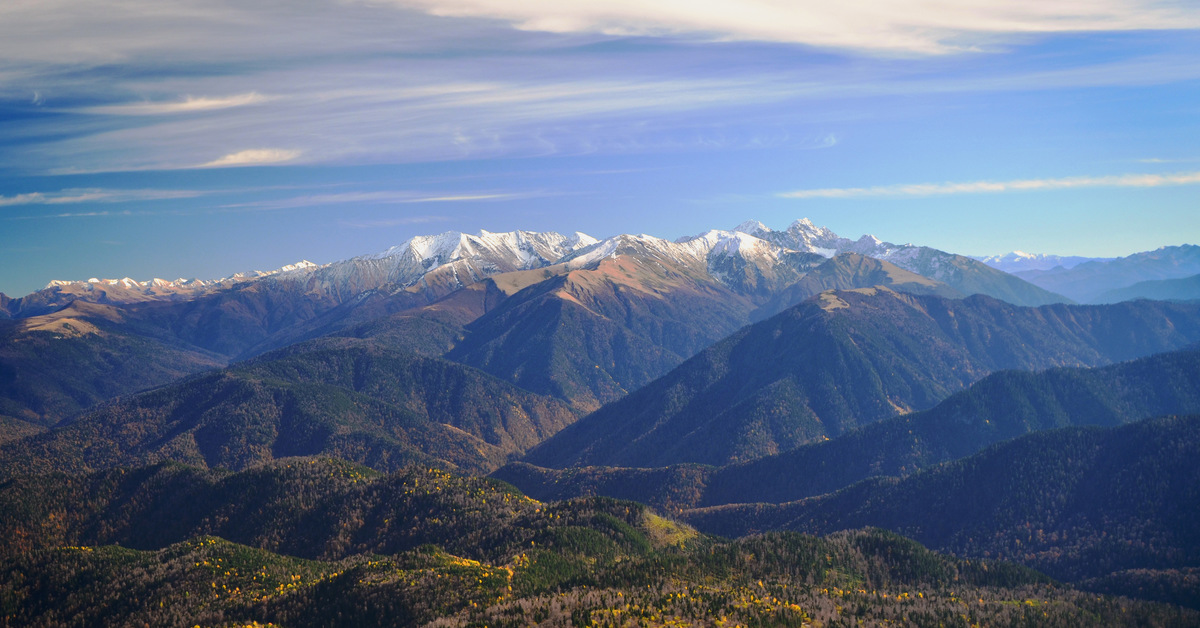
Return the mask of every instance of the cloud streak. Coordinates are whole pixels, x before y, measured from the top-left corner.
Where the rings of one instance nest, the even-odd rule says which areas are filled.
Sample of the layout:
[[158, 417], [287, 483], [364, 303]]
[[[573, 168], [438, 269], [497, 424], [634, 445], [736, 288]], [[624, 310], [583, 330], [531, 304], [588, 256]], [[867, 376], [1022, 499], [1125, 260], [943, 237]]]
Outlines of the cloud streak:
[[402, 217], [393, 219], [362, 221], [338, 221], [340, 225], [352, 228], [362, 229], [395, 227], [428, 224], [451, 221], [451, 218], [447, 216], [429, 215], [420, 216]]
[[[631, 76], [581, 80], [576, 76], [480, 81], [428, 76], [419, 70], [404, 75], [377, 64], [354, 68], [331, 67], [274, 73], [267, 79], [249, 77], [245, 81], [270, 81], [272, 97], [264, 106], [232, 106], [219, 110], [196, 107], [193, 112], [214, 114], [154, 116], [139, 103], [122, 110], [131, 124], [57, 141], [39, 150], [39, 158], [76, 166], [52, 170], [59, 174], [272, 165], [288, 163], [389, 163], [519, 155], [584, 154], [605, 151], [630, 152], [646, 149], [710, 148], [719, 143], [758, 146], [763, 137], [744, 132], [725, 134], [714, 124], [696, 133], [674, 135], [674, 131], [692, 124], [695, 116], [708, 116], [742, 106], [770, 106], [811, 88], [809, 84], [777, 80], [772, 77], [684, 79]], [[229, 145], [250, 144], [261, 148], [227, 152]], [[408, 83], [405, 87], [387, 87], [388, 81]], [[815, 142], [825, 147], [831, 140], [825, 136]], [[133, 112], [148, 114], [139, 119]]]
[[[796, 46], [697, 45], [698, 41], [756, 40], [918, 54], [985, 48], [1001, 34], [1200, 26], [1200, 9], [1189, 3], [1136, 0], [1049, 2], [1042, 0], [850, 0], [846, 3], [781, 2], [777, 0], [554, 1], [448, 0], [297, 0], [293, 3], [220, 0], [130, 0], [103, 6], [83, 0], [43, 0], [0, 5], [0, 95], [21, 93], [23, 111], [42, 110], [16, 127], [22, 144], [0, 154], [0, 167], [28, 173], [77, 174], [303, 164], [361, 165], [560, 155], [622, 154], [829, 146], [862, 99], [895, 95], [944, 95], [1191, 81], [1200, 77], [1192, 49], [1139, 48], [1136, 57], [1079, 58], [1057, 55], [1050, 63], [997, 63], [1001, 56], [956, 55], [908, 59], [816, 54]], [[661, 35], [660, 40], [605, 41], [606, 35]]]
[[336, 205], [360, 204], [379, 205], [431, 203], [477, 202], [519, 200], [547, 196], [546, 192], [497, 192], [466, 194], [441, 194], [413, 191], [373, 191], [369, 192], [350, 192], [331, 194], [321, 194], [226, 205], [225, 209], [248, 209], [273, 210]]
[[227, 109], [263, 103], [270, 99], [256, 92], [220, 98], [200, 97], [187, 97], [181, 101], [169, 102], [151, 102], [83, 108], [81, 112], [105, 115], [138, 116], [149, 115], [164, 115], [202, 112]]
[[913, 197], [962, 194], [997, 193], [1020, 191], [1033, 191], [1096, 187], [1117, 187], [1140, 188], [1200, 184], [1200, 172], [1184, 172], [1171, 174], [1130, 174], [1095, 177], [1091, 176], [1003, 181], [984, 181], [953, 183], [908, 184], [853, 188], [831, 188], [800, 190], [781, 193], [777, 197], [793, 199], [885, 197]]
[[217, 168], [247, 166], [276, 164], [294, 161], [301, 155], [301, 150], [277, 149], [248, 149], [226, 155], [218, 159], [198, 165], [197, 168]]
[[54, 192], [35, 192], [0, 197], [0, 207], [43, 205], [55, 205], [98, 202], [108, 203], [191, 198], [202, 196], [203, 192], [186, 190], [121, 190], [99, 189], [67, 189]]
[[973, 50], [991, 44], [1006, 35], [1037, 33], [1141, 30], [1193, 28], [1200, 24], [1200, 13], [1192, 3], [1168, 0], [1092, 0], [1088, 2], [1046, 2], [1042, 0], [915, 0], [844, 0], [840, 2], [780, 2], [776, 0], [660, 0], [650, 3], [638, 0], [522, 0], [392, 0], [392, 4], [419, 9], [438, 16], [485, 18], [510, 22], [516, 29], [560, 33], [597, 33], [620, 36], [683, 36], [702, 39], [768, 41], [907, 54], [936, 54]]

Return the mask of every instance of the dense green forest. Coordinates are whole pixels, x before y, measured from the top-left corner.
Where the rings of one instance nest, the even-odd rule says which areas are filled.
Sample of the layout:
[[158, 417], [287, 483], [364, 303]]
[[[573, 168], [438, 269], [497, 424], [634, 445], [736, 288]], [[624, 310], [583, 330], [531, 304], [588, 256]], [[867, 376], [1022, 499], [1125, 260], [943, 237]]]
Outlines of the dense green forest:
[[6, 626], [243, 625], [254, 622], [293, 626], [374, 625], [523, 626], [535, 621], [550, 626], [712, 625], [727, 626], [1040, 625], [1188, 626], [1200, 621], [1199, 613], [1178, 607], [1082, 593], [1057, 584], [1041, 574], [1005, 562], [951, 559], [889, 532], [862, 530], [817, 537], [785, 532], [730, 541], [700, 534], [636, 503], [600, 498], [540, 504], [501, 482], [412, 467], [387, 477], [352, 464], [324, 459], [295, 459], [236, 473], [168, 464], [80, 476], [24, 476], [0, 484], [3, 565], [0, 569], [0, 617]]

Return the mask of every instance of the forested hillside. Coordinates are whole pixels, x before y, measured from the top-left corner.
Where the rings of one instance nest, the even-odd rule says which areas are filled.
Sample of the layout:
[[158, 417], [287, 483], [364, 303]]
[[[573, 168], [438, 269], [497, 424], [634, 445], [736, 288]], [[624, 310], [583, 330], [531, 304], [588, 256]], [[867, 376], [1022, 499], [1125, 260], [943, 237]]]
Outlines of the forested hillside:
[[587, 465], [654, 467], [687, 462], [722, 465], [775, 454], [901, 414], [928, 408], [996, 370], [1102, 365], [1184, 347], [1200, 341], [1200, 305], [1140, 301], [1107, 306], [1050, 305], [1037, 308], [1018, 307], [980, 296], [959, 300], [904, 294], [880, 288], [824, 293], [765, 321], [743, 328], [647, 386], [596, 411], [531, 451], [524, 461], [541, 466], [558, 468]]
[[749, 462], [718, 467], [686, 465], [648, 469], [612, 467], [548, 469], [515, 462], [496, 471], [494, 476], [513, 483], [529, 494], [547, 500], [594, 494], [637, 500], [668, 509], [736, 503], [790, 501], [831, 492], [875, 475], [899, 476], [976, 453], [987, 446], [1033, 432], [1069, 426], [1112, 426], [1161, 415], [1200, 413], [1200, 352], [1196, 349], [1162, 354], [1100, 368], [1059, 368], [1041, 372], [1003, 371], [989, 376], [929, 410], [891, 418], [849, 432], [841, 436]]
[[[271, 622], [289, 626], [358, 625], [526, 625], [533, 620], [549, 626], [695, 623], [788, 626], [881, 626], [899, 623], [927, 625], [950, 622], [1074, 626], [1093, 621], [1120, 626], [1186, 626], [1200, 619], [1195, 612], [1164, 605], [1079, 594], [1027, 569], [1000, 562], [950, 559], [895, 535], [877, 530], [847, 532], [819, 538], [786, 532], [732, 541], [703, 536], [631, 502], [595, 498], [542, 505], [497, 482], [415, 468], [384, 477], [362, 468], [327, 460], [296, 459], [237, 474], [166, 465], [81, 476], [24, 477], [0, 484], [3, 567], [0, 571], [0, 611], [6, 624], [37, 626], [76, 623], [115, 625]], [[276, 553], [291, 548], [295, 558]]]
[[[752, 504], [721, 506], [687, 512], [684, 519], [705, 532], [736, 536], [767, 530], [789, 529], [818, 534], [848, 528], [878, 525], [940, 550], [963, 556], [999, 558], [1019, 562], [1072, 582], [1094, 578], [1118, 579], [1122, 574], [1148, 570], [1160, 572], [1164, 581], [1200, 565], [1200, 470], [1193, 462], [1200, 453], [1200, 415], [1149, 420], [1114, 428], [1069, 428], [1033, 434], [994, 446], [976, 455], [901, 478], [870, 479], [832, 494], [784, 504]], [[1183, 577], [1174, 578], [1184, 589], [1172, 593], [1174, 600], [1200, 606], [1200, 589]], [[1137, 587], [1116, 587], [1132, 593]]]
[[373, 341], [343, 339], [280, 351], [275, 355], [106, 404], [53, 430], [0, 446], [0, 472], [11, 474], [57, 470], [80, 471], [169, 460], [198, 465], [240, 469], [281, 457], [320, 454], [334, 455], [387, 470], [417, 463], [482, 472], [490, 471], [575, 420], [576, 415], [561, 402], [529, 393], [474, 369], [446, 361], [388, 349]]

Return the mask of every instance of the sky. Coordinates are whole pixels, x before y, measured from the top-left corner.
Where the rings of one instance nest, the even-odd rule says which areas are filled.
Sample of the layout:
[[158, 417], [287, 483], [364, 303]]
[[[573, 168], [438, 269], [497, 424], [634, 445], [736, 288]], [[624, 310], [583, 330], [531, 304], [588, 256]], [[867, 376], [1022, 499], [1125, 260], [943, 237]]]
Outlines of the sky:
[[864, 234], [966, 254], [1031, 252], [1110, 257], [1200, 240], [1200, 4], [1188, 0], [657, 0], [13, 0], [0, 4], [0, 291], [15, 297], [40, 289], [53, 279], [219, 277], [250, 269], [269, 270], [304, 259], [320, 264], [387, 249], [413, 236], [451, 231], [579, 231], [598, 237], [640, 232], [672, 239], [756, 219], [777, 230], [804, 216], [849, 238]]

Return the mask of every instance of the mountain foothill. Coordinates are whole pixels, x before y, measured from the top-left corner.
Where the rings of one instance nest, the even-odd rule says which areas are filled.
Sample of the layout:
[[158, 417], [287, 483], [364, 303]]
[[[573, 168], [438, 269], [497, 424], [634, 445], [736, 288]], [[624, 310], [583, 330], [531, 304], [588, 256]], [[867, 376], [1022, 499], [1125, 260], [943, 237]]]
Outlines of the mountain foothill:
[[322, 265], [305, 262], [218, 280], [57, 280], [29, 296], [0, 299], [0, 620], [3, 625], [159, 624], [400, 625], [631, 625], [722, 620], [743, 625], [1033, 624], [1200, 625], [1200, 477], [1194, 468], [1200, 431], [1200, 247], [1184, 245], [1109, 260], [1012, 254], [978, 259], [917, 245], [847, 238], [799, 219], [781, 231], [753, 221], [676, 240], [625, 234], [605, 238], [526, 231], [419, 236], [383, 252]]

